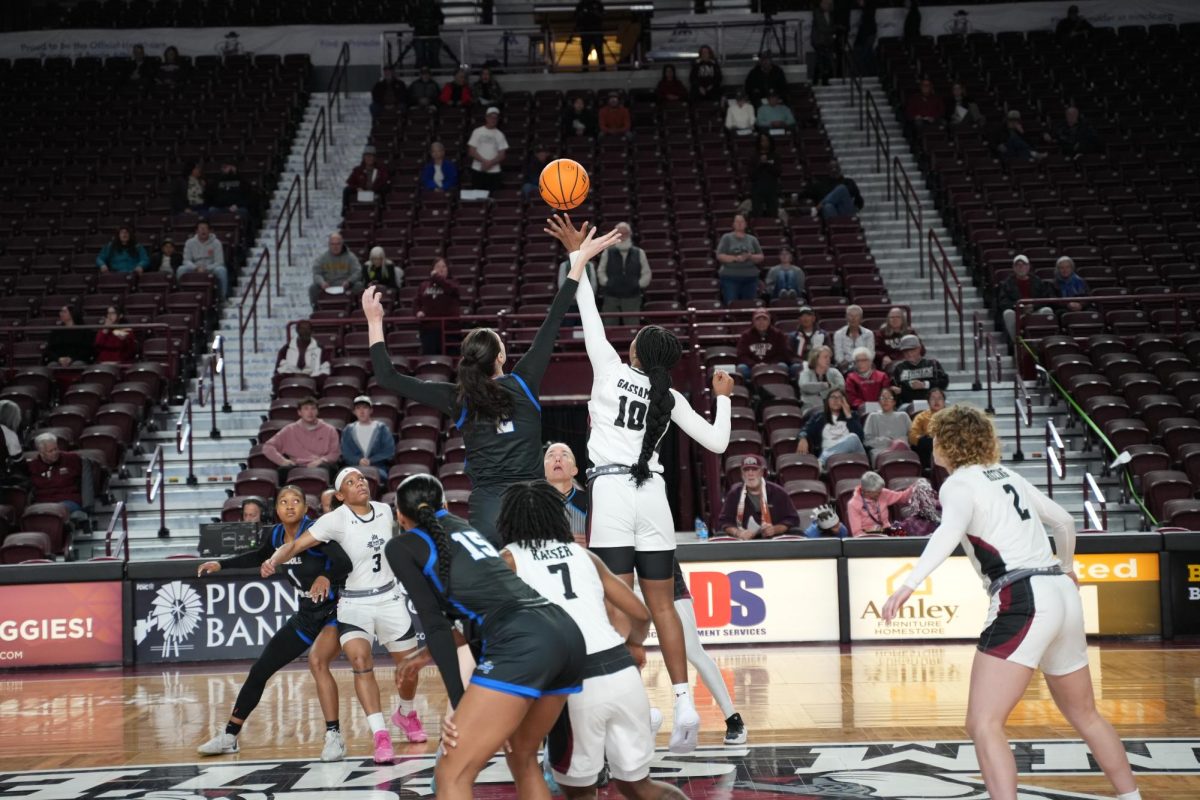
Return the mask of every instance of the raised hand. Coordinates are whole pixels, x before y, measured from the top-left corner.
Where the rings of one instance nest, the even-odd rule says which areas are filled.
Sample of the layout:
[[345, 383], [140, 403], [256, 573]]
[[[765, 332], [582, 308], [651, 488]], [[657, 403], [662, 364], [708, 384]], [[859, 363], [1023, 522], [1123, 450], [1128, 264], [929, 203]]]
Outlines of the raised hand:
[[587, 221], [583, 222], [580, 228], [576, 230], [567, 214], [560, 215], [556, 214], [546, 220], [547, 227], [543, 231], [561, 242], [569, 253], [579, 250], [589, 231], [594, 230]]
[[585, 263], [591, 260], [605, 250], [615, 245], [621, 241], [623, 235], [615, 228], [606, 234], [597, 238], [595, 234], [595, 229], [590, 230], [578, 249], [580, 253], [579, 261]]
[[368, 322], [382, 322], [385, 312], [381, 299], [381, 292], [376, 286], [370, 286], [362, 293], [361, 302], [364, 314]]
[[712, 386], [714, 394], [718, 396], [731, 396], [734, 385], [734, 380], [728, 373], [722, 370], [715, 370], [712, 379]]

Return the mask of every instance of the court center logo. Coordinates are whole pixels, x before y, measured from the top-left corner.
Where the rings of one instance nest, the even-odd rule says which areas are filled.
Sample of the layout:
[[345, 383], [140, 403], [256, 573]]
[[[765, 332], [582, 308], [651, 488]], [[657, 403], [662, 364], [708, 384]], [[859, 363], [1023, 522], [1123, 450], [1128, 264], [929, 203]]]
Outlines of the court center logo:
[[203, 608], [202, 597], [193, 587], [181, 581], [176, 580], [162, 585], [157, 590], [146, 618], [137, 620], [135, 624], [135, 641], [139, 646], [147, 639], [152, 631], [160, 631], [162, 636], [161, 644], [153, 647], [163, 657], [180, 656], [180, 646], [199, 630]]

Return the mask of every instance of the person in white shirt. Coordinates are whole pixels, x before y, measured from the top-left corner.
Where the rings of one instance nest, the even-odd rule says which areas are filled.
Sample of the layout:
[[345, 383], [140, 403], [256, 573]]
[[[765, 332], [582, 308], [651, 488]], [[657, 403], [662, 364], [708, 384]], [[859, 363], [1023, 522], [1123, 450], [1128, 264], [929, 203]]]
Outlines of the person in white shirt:
[[324, 359], [320, 344], [312, 337], [312, 324], [307, 320], [302, 320], [296, 323], [295, 333], [276, 366], [276, 373], [283, 375], [295, 374], [316, 377], [327, 376], [330, 372], [330, 363]]
[[[652, 614], [675, 695], [675, 723], [670, 742], [672, 752], [685, 753], [695, 750], [700, 720], [689, 693], [686, 651], [681, 623], [674, 601], [675, 526], [656, 450], [672, 421], [707, 450], [721, 454], [727, 448], [730, 432], [730, 399], [734, 380], [725, 372], [715, 370], [711, 387], [716, 398], [715, 422], [710, 424], [691, 407], [687, 399], [671, 387], [671, 371], [681, 358], [682, 346], [673, 334], [657, 325], [641, 328], [630, 347], [630, 364], [626, 365], [607, 339], [589, 282], [583, 281], [576, 293], [586, 348], [594, 376], [588, 408], [591, 420], [588, 454], [595, 467], [588, 472], [592, 494], [591, 549], [631, 587], [635, 571]], [[548, 219], [547, 232], [564, 244], [574, 264], [589, 233], [587, 222], [577, 231], [567, 216]]]
[[739, 92], [735, 100], [728, 104], [724, 125], [726, 129], [740, 133], [749, 134], [753, 132], [756, 121], [756, 113], [755, 109], [744, 92]]
[[864, 313], [860, 306], [851, 304], [846, 309], [846, 318], [847, 324], [834, 333], [834, 361], [838, 369], [845, 373], [853, 366], [853, 352], [860, 347], [869, 351], [873, 360], [875, 352], [875, 340], [874, 333], [862, 326]]
[[498, 127], [499, 109], [493, 106], [488, 108], [485, 115], [485, 124], [474, 129], [468, 141], [468, 153], [472, 159], [471, 168], [474, 188], [494, 192], [502, 188], [501, 164], [505, 159], [508, 147], [507, 139]]
[[[976, 408], [959, 404], [937, 413], [931, 424], [934, 460], [952, 473], [941, 487], [942, 520], [906, 581], [885, 603], [883, 617], [889, 624], [931, 573], [961, 545], [993, 598], [972, 668], [965, 726], [973, 739], [988, 797], [1017, 799], [1017, 768], [1003, 727], [1025, 692], [1036, 670], [1040, 667], [1057, 706], [1083, 739], [1122, 800], [1140, 800], [1126, 752], [1114, 729], [1096, 710], [1088, 659], [1083, 610], [1074, 573], [1075, 522], [1072, 516], [1021, 476], [1000, 464], [1000, 443], [991, 418]], [[1051, 550], [1045, 525], [1053, 531], [1057, 554]]]

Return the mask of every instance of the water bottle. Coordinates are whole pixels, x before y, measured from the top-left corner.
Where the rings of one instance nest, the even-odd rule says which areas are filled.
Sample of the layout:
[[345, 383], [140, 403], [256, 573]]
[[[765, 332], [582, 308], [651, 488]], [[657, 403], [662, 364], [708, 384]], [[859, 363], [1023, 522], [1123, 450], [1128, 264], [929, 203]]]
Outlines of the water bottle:
[[695, 519], [694, 524], [697, 537], [702, 541], [706, 541], [709, 537], [709, 531], [705, 523], [702, 518], [698, 516]]

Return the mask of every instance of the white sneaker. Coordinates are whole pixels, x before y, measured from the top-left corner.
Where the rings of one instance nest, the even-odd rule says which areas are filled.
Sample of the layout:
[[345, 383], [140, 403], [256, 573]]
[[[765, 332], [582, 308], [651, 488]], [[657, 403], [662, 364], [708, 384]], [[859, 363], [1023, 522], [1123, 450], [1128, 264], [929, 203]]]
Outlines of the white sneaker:
[[650, 723], [654, 734], [657, 735], [664, 722], [664, 718], [662, 713], [657, 707], [651, 707], [650, 712]]
[[674, 709], [674, 723], [669, 742], [669, 751], [678, 754], [685, 754], [693, 752], [697, 746], [700, 719], [689, 694], [684, 694], [676, 697]]
[[211, 756], [229, 754], [233, 754], [239, 752], [237, 737], [228, 733], [222, 732], [198, 747], [197, 751], [200, 755]]
[[330, 762], [344, 760], [346, 753], [346, 748], [343, 737], [340, 731], [334, 730], [326, 730], [325, 739], [320, 759], [323, 762]]

